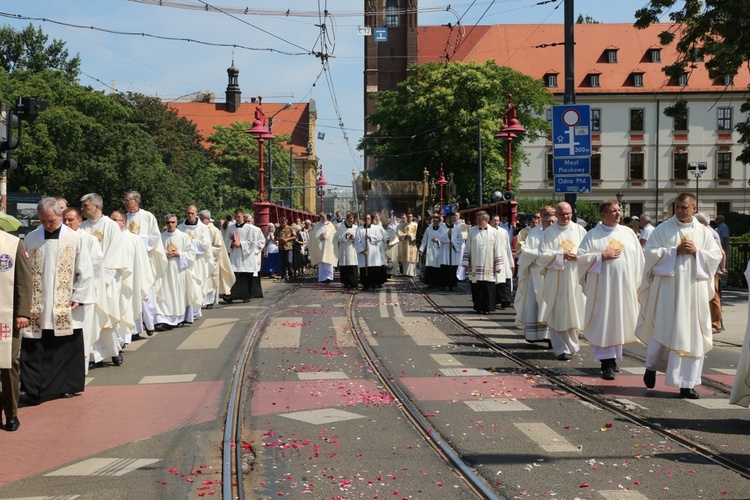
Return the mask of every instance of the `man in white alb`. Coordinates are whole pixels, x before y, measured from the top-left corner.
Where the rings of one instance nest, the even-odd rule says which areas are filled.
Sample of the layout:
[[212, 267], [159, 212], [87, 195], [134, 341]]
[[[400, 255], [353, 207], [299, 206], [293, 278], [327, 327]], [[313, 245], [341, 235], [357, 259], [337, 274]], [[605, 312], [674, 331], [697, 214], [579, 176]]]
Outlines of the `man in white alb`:
[[[192, 273], [202, 293], [201, 308], [209, 303], [208, 296], [212, 287], [212, 282], [211, 278], [213, 271], [213, 252], [211, 243], [211, 239], [208, 228], [202, 223], [198, 217], [198, 211], [196, 205], [189, 205], [186, 210], [186, 218], [178, 227], [178, 229], [188, 235], [193, 243], [196, 255], [196, 259], [191, 268]], [[198, 319], [202, 314], [199, 308], [194, 315]]]
[[336, 235], [336, 240], [338, 244], [338, 265], [341, 281], [347, 289], [352, 289], [357, 288], [358, 281], [357, 270], [357, 252], [355, 246], [355, 238], [357, 227], [354, 223], [354, 217], [351, 213], [347, 213], [346, 218], [339, 226]]
[[336, 243], [336, 229], [333, 223], [328, 220], [325, 213], [321, 211], [317, 222], [313, 225], [309, 233], [308, 245], [311, 264], [313, 266], [317, 266], [318, 272], [318, 282], [329, 283], [333, 281], [334, 275], [334, 268], [338, 263]]
[[177, 216], [169, 213], [165, 218], [166, 229], [161, 236], [168, 260], [167, 271], [162, 280], [162, 292], [165, 299], [157, 303], [157, 312], [155, 318], [157, 331], [164, 331], [176, 327], [180, 327], [193, 322], [195, 310], [200, 307], [201, 299], [201, 291], [194, 279], [191, 271], [191, 267], [195, 260], [195, 251], [191, 238], [177, 228]]

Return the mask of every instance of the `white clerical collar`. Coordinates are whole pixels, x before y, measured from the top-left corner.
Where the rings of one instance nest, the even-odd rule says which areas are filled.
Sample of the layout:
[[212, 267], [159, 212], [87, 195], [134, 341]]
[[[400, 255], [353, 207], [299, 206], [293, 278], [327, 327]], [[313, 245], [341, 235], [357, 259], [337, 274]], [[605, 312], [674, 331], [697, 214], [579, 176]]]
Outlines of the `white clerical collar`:
[[603, 223], [600, 223], [602, 229], [606, 232], [612, 232], [616, 230], [617, 229], [617, 225], [613, 226], [609, 226]]
[[695, 218], [692, 219], [691, 222], [686, 223], [682, 222], [675, 216], [675, 220], [677, 224], [678, 227], [683, 228], [691, 228], [695, 226]]

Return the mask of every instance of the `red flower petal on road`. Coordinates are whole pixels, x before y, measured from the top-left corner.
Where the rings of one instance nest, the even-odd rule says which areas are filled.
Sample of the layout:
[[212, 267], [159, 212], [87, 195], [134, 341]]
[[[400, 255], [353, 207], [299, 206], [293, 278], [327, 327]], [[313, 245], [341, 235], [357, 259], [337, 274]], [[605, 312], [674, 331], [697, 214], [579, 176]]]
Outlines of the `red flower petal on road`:
[[579, 486], [582, 488], [588, 487], [591, 485], [588, 483], [583, 483]]

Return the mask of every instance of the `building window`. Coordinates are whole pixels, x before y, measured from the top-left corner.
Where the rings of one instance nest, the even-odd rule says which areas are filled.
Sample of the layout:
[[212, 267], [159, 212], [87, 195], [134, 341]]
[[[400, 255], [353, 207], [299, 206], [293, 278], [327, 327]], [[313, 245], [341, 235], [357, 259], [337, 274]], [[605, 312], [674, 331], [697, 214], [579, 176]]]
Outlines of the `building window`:
[[716, 174], [718, 179], [732, 179], [732, 152], [719, 152], [717, 156], [717, 165]]
[[590, 160], [591, 168], [591, 176], [592, 180], [601, 180], [601, 153], [593, 153]]
[[554, 156], [551, 152], [547, 154], [546, 171], [546, 179], [549, 180], [553, 180], [554, 178], [554, 167], [553, 169], [554, 161]]
[[385, 26], [392, 28], [398, 27], [399, 23], [399, 12], [398, 14], [399, 7], [398, 0], [386, 0], [386, 5]]
[[661, 58], [660, 56], [661, 50], [659, 49], [652, 49], [651, 52], [651, 62], [656, 63], [657, 63], [661, 62]]
[[642, 87], [643, 85], [643, 74], [639, 73], [634, 73], [633, 76], [633, 85], [636, 87]]
[[725, 215], [731, 211], [731, 202], [716, 202], [716, 215]]
[[599, 87], [600, 85], [600, 79], [599, 75], [592, 74], [591, 76], [590, 74], [590, 86], [593, 87]]
[[607, 53], [607, 59], [609, 63], [617, 63], [617, 51], [615, 50], [608, 50]]
[[673, 131], [688, 131], [688, 111], [686, 108], [684, 112], [681, 116], [675, 116], [673, 119]]
[[732, 108], [727, 107], [725, 108], [718, 108], [718, 127], [717, 127], [719, 131], [728, 131], [732, 130], [733, 125], [732, 120]]
[[628, 205], [628, 216], [639, 216], [644, 213], [644, 203], [640, 202], [629, 202]]
[[724, 79], [724, 85], [727, 86], [734, 86], [734, 77], [730, 75], [731, 76], [725, 76]]
[[685, 73], [678, 77], [678, 86], [684, 87], [687, 86], [688, 82], [688, 75]]
[[644, 109], [640, 108], [635, 109], [630, 109], [630, 132], [644, 132]]
[[630, 153], [629, 164], [629, 180], [644, 180], [644, 165], [645, 155], [641, 151], [636, 153]]
[[677, 152], [673, 154], [673, 180], [686, 180], [688, 171], [687, 169], [688, 165], [688, 154], [685, 152]]
[[548, 74], [547, 77], [547, 87], [557, 87], [557, 75], [555, 74]]
[[551, 108], [548, 108], [546, 111], [546, 121], [549, 123], [553, 122], [552, 121], [553, 112]]
[[601, 132], [601, 109], [595, 108], [591, 110], [591, 128], [592, 132]]

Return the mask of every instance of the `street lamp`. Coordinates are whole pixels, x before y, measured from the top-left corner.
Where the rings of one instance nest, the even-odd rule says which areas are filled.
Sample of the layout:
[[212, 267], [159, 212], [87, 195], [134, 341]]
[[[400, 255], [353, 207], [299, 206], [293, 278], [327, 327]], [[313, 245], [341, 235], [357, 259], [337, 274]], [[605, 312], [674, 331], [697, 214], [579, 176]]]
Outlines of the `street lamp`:
[[368, 202], [368, 196], [371, 189], [371, 181], [369, 177], [368, 169], [363, 170], [362, 185], [362, 189], [364, 196], [364, 208], [363, 221], [364, 219], [364, 215], [366, 215], [368, 208], [367, 206]]
[[688, 170], [695, 176], [696, 182], [696, 209], [698, 209], [699, 203], [699, 179], [707, 169], [707, 162], [690, 162], [688, 165]]
[[521, 125], [517, 118], [517, 108], [512, 103], [512, 95], [508, 93], [508, 108], [504, 116], [504, 125], [500, 132], [494, 136], [497, 139], [505, 139], [507, 144], [506, 181], [506, 191], [503, 195], [508, 204], [508, 214], [511, 225], [515, 225], [516, 219], [517, 203], [514, 199], [511, 182], [512, 172], [512, 141], [520, 135], [525, 133], [526, 129]]
[[422, 220], [426, 220], [425, 217], [426, 217], [425, 213], [426, 203], [427, 198], [429, 189], [429, 173], [426, 167], [423, 172], [422, 201]]
[[[272, 203], [272, 193], [273, 189], [272, 185], [273, 167], [273, 158], [272, 149], [273, 137], [268, 139], [268, 164], [269, 166], [268, 171], [269, 175], [268, 188], [268, 198]], [[292, 103], [286, 103], [282, 108], [268, 118], [268, 126], [269, 134], [271, 134], [273, 125], [274, 119], [278, 114], [287, 109], [291, 108]]]
[[324, 212], [324, 198], [325, 190], [324, 188], [327, 184], [323, 176], [323, 169], [321, 164], [320, 166], [319, 177], [316, 183], [317, 187], [318, 195], [320, 199], [320, 212]]
[[265, 227], [269, 221], [269, 208], [265, 198], [265, 183], [264, 176], [265, 172], [264, 163], [264, 141], [275, 138], [265, 125], [265, 121], [266, 117], [262, 109], [262, 97], [259, 96], [255, 112], [255, 119], [253, 123], [253, 127], [246, 131], [257, 139], [259, 143], [259, 202], [255, 204], [257, 208], [255, 212], [256, 225], [260, 227]]
[[435, 183], [439, 186], [440, 192], [440, 200], [439, 211], [440, 215], [443, 215], [444, 188], [448, 183], [444, 175], [443, 166], [441, 163], [440, 170], [440, 174], [438, 179]]

